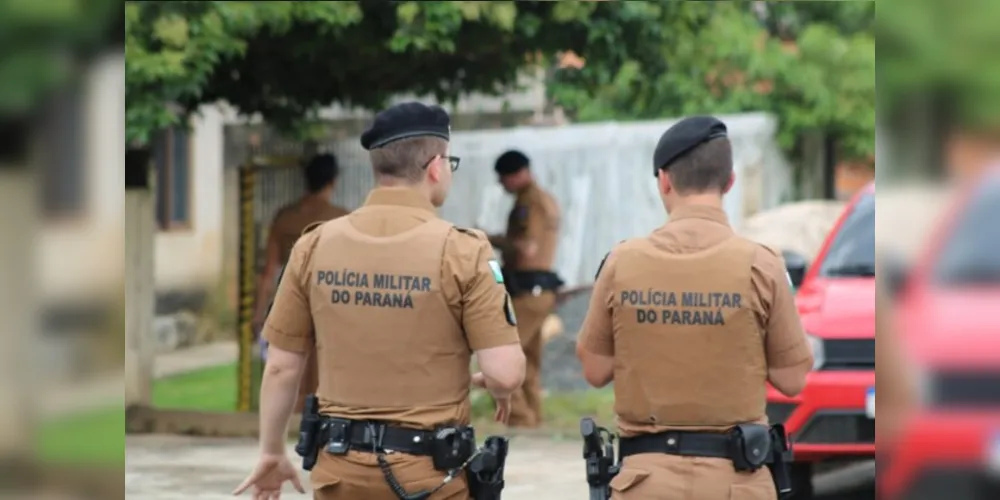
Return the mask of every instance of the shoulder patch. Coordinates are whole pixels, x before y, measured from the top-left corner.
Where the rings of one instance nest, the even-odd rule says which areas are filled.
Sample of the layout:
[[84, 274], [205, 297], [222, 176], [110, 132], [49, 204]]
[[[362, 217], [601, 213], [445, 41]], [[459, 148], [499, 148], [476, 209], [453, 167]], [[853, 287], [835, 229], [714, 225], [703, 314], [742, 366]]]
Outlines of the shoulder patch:
[[309, 224], [305, 226], [300, 235], [301, 236], [302, 236], [314, 230], [318, 227], [322, 225], [326, 221], [317, 221]]
[[499, 284], [504, 284], [505, 281], [503, 273], [502, 268], [498, 261], [494, 259], [488, 260], [488, 264], [495, 280]]

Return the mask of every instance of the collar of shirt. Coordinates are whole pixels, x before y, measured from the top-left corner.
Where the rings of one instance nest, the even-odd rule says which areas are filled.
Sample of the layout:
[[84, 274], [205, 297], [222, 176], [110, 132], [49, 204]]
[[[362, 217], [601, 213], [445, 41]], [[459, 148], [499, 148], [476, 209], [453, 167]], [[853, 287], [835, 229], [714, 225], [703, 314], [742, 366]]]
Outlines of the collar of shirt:
[[366, 199], [365, 206], [396, 206], [414, 208], [425, 210], [432, 214], [436, 214], [436, 207], [420, 193], [412, 188], [400, 187], [380, 187], [372, 190]]
[[728, 216], [721, 208], [703, 205], [687, 205], [689, 206], [678, 207], [669, 214], [669, 219], [668, 224], [671, 222], [689, 219], [697, 219], [706, 220], [724, 225], [729, 226]]
[[537, 186], [533, 180], [528, 184], [521, 190], [517, 193], [516, 198], [519, 200], [524, 200], [532, 196], [537, 188]]

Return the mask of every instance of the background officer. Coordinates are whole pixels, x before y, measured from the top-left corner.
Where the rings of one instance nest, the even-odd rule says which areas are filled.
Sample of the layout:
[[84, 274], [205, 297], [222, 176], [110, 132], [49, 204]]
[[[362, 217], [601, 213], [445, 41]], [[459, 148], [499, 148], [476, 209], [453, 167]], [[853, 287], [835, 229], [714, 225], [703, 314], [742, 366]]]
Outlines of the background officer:
[[614, 380], [615, 404], [621, 438], [622, 471], [611, 481], [612, 499], [669, 498], [699, 500], [774, 500], [777, 494], [767, 469], [737, 473], [724, 448], [729, 444], [724, 434], [740, 423], [766, 423], [766, 380], [789, 397], [801, 392], [812, 361], [780, 253], [733, 234], [723, 210], [722, 197], [734, 184], [732, 152], [725, 125], [711, 116], [684, 119], [663, 134], [654, 153], [654, 170], [669, 222], [648, 236], [625, 241], [611, 251], [599, 269], [588, 313], [581, 331], [577, 351], [588, 383], [601, 388]]
[[[331, 202], [339, 173], [338, 162], [332, 154], [322, 154], [313, 157], [304, 168], [304, 178], [307, 191], [300, 199], [281, 208], [276, 214], [270, 226], [266, 248], [264, 269], [258, 279], [256, 309], [254, 319], [254, 330], [259, 333], [275, 290], [281, 269], [287, 263], [294, 244], [307, 227], [317, 222], [324, 222], [348, 214], [348, 210]], [[301, 411], [305, 396], [315, 392], [317, 384], [317, 369], [314, 355], [309, 354], [299, 393], [295, 411]]]
[[[321, 449], [312, 476], [315, 499], [398, 499], [379, 466], [384, 465], [407, 491], [434, 489], [446, 474], [435, 469], [426, 451], [436, 428], [468, 425], [470, 419], [469, 382], [489, 390], [498, 403], [497, 420], [506, 421], [510, 394], [524, 382], [524, 357], [518, 344], [515, 316], [486, 236], [481, 232], [459, 228], [437, 217], [436, 210], [444, 201], [460, 159], [448, 155], [449, 117], [441, 108], [406, 102], [379, 113], [361, 139], [370, 157], [378, 187], [371, 191], [364, 205], [348, 215], [321, 225], [297, 240], [263, 330], [271, 346], [261, 390], [261, 455], [259, 465], [236, 493], [253, 486], [261, 493], [274, 492], [296, 476], [285, 454], [285, 432], [305, 354], [315, 345], [319, 369], [319, 412], [330, 422], [350, 422], [350, 430], [340, 436], [352, 450], [338, 454], [334, 437]], [[459, 476], [430, 498], [457, 499], [470, 497], [464, 476]], [[481, 373], [469, 376], [470, 352], [475, 352]]]
[[509, 215], [506, 235], [490, 235], [490, 242], [501, 251], [507, 287], [512, 297], [519, 324], [518, 331], [527, 361], [525, 382], [521, 390], [513, 393], [510, 423], [512, 427], [538, 427], [542, 422], [541, 360], [543, 347], [542, 326], [555, 307], [557, 290], [563, 283], [552, 270], [556, 253], [560, 221], [560, 211], [555, 198], [538, 186], [529, 170], [529, 159], [519, 151], [507, 151], [496, 160], [495, 170], [505, 191], [516, 196], [515, 204]]

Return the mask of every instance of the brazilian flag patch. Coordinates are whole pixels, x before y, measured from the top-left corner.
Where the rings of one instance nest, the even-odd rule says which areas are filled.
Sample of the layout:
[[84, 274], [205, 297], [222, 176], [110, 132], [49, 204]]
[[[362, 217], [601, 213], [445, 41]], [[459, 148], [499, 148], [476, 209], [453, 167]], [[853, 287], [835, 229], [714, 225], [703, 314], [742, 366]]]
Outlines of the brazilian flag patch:
[[498, 261], [494, 260], [490, 260], [488, 263], [491, 270], [493, 274], [495, 281], [500, 284], [504, 284], [504, 279], [501, 267]]

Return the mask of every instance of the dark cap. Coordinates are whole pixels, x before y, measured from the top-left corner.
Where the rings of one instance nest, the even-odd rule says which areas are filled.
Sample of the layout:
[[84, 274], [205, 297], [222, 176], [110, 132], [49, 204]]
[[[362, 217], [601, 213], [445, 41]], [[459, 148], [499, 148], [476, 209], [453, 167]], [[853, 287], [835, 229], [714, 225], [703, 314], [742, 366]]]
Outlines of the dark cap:
[[670, 165], [700, 145], [713, 139], [727, 136], [727, 127], [722, 121], [710, 116], [694, 116], [680, 120], [663, 133], [656, 147], [653, 158], [654, 176], [658, 175], [659, 170], [667, 170]]
[[528, 166], [530, 162], [527, 156], [519, 151], [511, 150], [502, 154], [497, 160], [495, 164], [495, 170], [498, 175], [506, 175], [515, 173]]
[[376, 149], [398, 140], [416, 137], [427, 136], [439, 137], [445, 140], [450, 140], [450, 119], [446, 111], [438, 106], [430, 106], [417, 102], [407, 102], [392, 106], [378, 113], [370, 126], [361, 136], [361, 144], [364, 149], [369, 150]]

